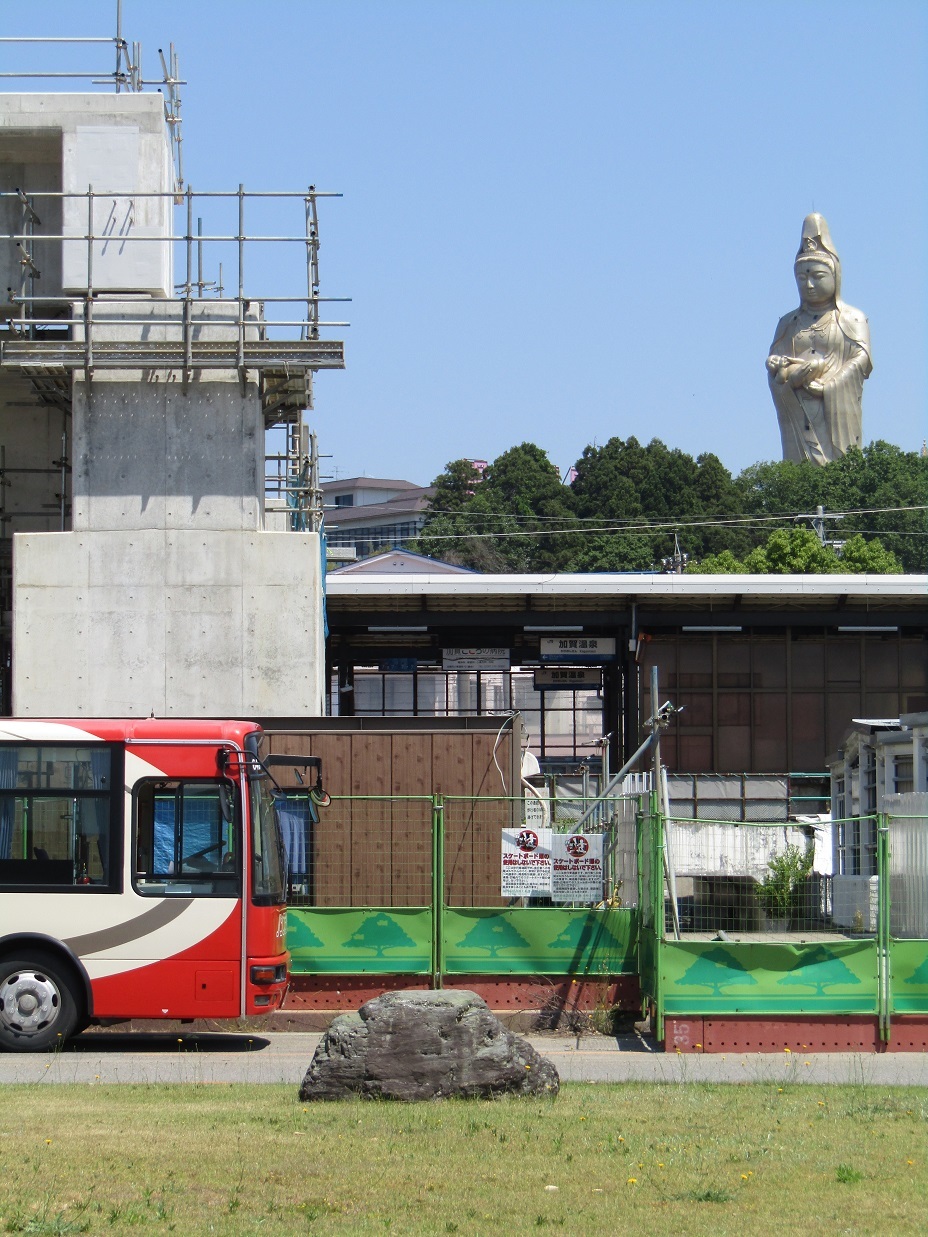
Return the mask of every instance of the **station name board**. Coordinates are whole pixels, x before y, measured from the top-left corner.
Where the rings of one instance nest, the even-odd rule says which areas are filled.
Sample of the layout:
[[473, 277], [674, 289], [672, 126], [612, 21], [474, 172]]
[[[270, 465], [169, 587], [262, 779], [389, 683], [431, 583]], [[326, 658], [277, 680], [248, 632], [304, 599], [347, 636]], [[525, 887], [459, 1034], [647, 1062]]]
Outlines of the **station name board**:
[[445, 648], [442, 653], [442, 666], [444, 670], [475, 671], [489, 671], [508, 670], [510, 666], [510, 650], [506, 648]]
[[585, 636], [556, 636], [543, 638], [540, 642], [541, 660], [545, 662], [590, 663], [597, 663], [614, 660], [616, 655], [616, 638]]
[[600, 689], [602, 684], [602, 671], [597, 668], [563, 667], [552, 667], [534, 670], [534, 690], [561, 690]]

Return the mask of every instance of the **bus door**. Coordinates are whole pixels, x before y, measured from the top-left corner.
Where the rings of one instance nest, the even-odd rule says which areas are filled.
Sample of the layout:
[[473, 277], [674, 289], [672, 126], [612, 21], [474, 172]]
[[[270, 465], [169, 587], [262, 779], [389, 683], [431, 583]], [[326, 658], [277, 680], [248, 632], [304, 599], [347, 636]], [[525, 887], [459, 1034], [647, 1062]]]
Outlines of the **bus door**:
[[[136, 968], [119, 976], [119, 998], [112, 991], [107, 998], [125, 1006], [119, 1014], [143, 1017], [184, 1018], [238, 1016], [242, 1011], [243, 973], [243, 805], [238, 782], [217, 772], [212, 776], [145, 776], [132, 785], [131, 884], [137, 903]], [[163, 751], [158, 753], [158, 763], [170, 767]]]

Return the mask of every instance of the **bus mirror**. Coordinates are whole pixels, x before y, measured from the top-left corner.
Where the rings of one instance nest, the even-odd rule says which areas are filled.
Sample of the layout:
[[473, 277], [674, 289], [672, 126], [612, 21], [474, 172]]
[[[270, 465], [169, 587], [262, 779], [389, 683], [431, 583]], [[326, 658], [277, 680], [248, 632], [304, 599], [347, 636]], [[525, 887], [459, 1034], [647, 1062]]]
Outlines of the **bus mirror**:
[[223, 819], [226, 824], [230, 824], [233, 819], [232, 799], [231, 799], [228, 785], [224, 783], [220, 783], [219, 790], [219, 805], [221, 814]]

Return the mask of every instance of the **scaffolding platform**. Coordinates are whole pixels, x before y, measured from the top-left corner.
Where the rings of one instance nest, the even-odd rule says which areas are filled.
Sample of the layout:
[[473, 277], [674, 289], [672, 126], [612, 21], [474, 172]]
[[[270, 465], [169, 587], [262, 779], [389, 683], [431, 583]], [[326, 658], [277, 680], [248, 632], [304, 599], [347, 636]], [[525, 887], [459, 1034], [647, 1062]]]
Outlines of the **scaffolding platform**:
[[91, 350], [82, 340], [41, 339], [13, 339], [0, 343], [0, 368], [28, 371], [38, 367], [46, 373], [91, 369], [237, 369], [283, 371], [294, 377], [298, 371], [345, 368], [344, 345], [342, 341], [314, 340], [245, 340], [240, 351], [235, 341], [199, 340], [94, 340]]

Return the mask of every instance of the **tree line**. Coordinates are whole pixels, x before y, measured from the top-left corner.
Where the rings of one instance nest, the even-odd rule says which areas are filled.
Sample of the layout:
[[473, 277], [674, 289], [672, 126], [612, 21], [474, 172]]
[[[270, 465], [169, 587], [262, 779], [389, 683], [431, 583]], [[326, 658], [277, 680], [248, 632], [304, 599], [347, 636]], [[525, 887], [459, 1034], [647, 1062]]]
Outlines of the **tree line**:
[[[527, 442], [509, 449], [483, 469], [466, 460], [451, 461], [437, 478], [422, 532], [410, 549], [484, 572], [518, 573], [671, 570], [731, 572], [926, 572], [928, 562], [928, 457], [878, 440], [821, 468], [807, 462], [759, 462], [734, 477], [713, 453], [693, 457], [656, 439], [646, 445], [616, 436], [603, 445], [587, 446], [567, 482], [539, 446]], [[825, 510], [823, 537], [814, 530], [813, 519], [819, 506]]]

